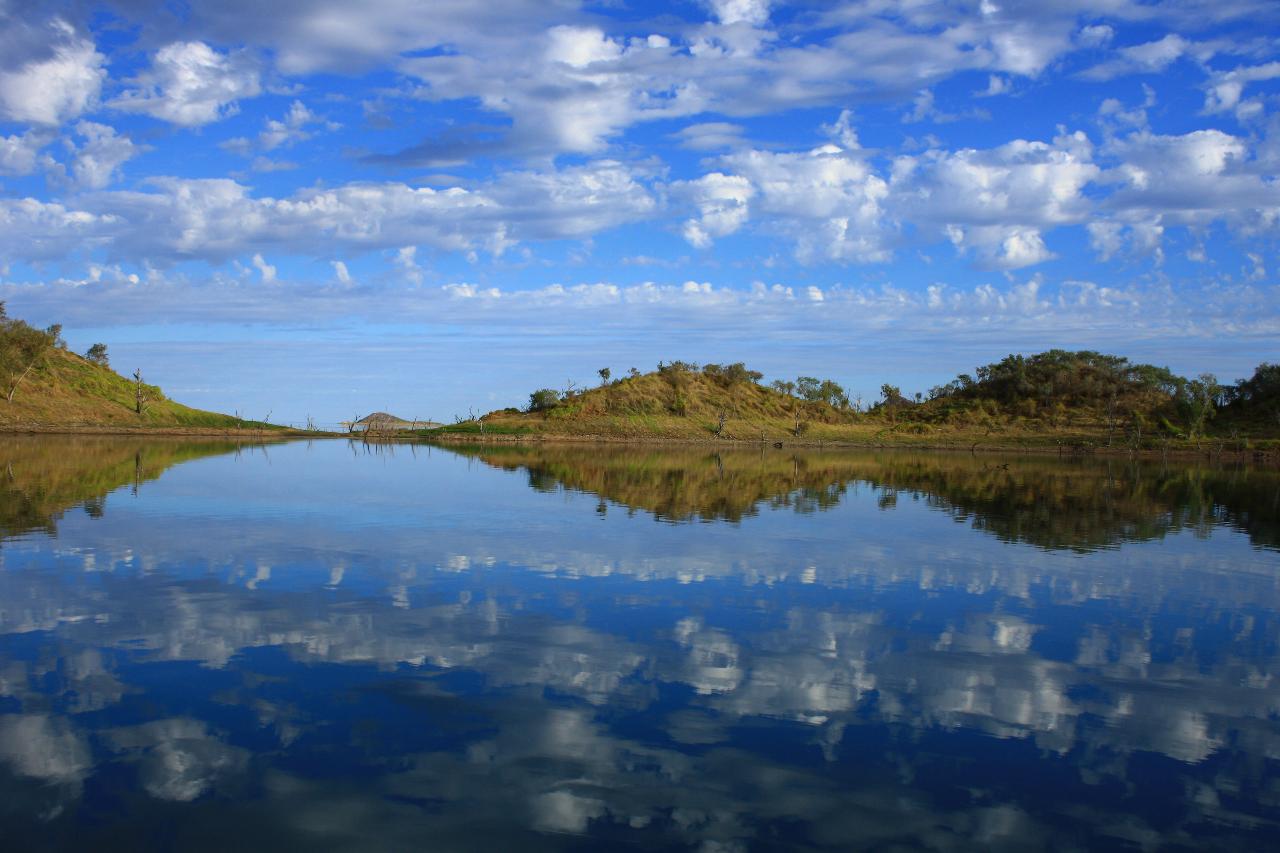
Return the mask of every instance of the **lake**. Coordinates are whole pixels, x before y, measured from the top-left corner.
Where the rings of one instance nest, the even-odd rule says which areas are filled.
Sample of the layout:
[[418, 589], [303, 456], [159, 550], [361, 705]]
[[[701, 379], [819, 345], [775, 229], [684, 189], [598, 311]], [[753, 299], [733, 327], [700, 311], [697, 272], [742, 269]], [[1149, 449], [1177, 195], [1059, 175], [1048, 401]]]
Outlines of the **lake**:
[[0, 437], [0, 835], [7, 850], [698, 850], [1244, 850], [1280, 846], [1280, 475], [1276, 470], [1200, 463], [931, 453], [519, 445], [460, 449], [323, 441], [257, 446], [155, 439]]

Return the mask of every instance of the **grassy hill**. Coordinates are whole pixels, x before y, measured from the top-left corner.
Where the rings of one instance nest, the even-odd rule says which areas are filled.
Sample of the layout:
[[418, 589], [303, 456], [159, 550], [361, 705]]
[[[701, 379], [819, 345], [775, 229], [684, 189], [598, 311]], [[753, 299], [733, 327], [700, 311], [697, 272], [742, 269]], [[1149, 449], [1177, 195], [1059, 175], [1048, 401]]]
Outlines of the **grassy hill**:
[[844, 434], [857, 420], [853, 413], [838, 409], [826, 403], [801, 401], [749, 380], [726, 382], [702, 372], [678, 367], [621, 379], [601, 387], [566, 395], [525, 411], [508, 409], [490, 413], [477, 420], [446, 426], [435, 432], [444, 435], [541, 435], [566, 437], [587, 435], [614, 438], [761, 439], [762, 430], [766, 437], [794, 436], [798, 418], [802, 434], [816, 438]]
[[557, 438], [725, 440], [797, 443], [841, 442], [867, 444], [1030, 447], [1064, 445], [1161, 448], [1228, 442], [1243, 450], [1248, 440], [1274, 443], [1280, 436], [1280, 403], [1274, 383], [1257, 385], [1272, 367], [1263, 365], [1254, 379], [1224, 387], [1207, 375], [1190, 381], [1163, 369], [1097, 353], [1053, 351], [1027, 357], [1013, 356], [922, 394], [905, 395], [897, 387], [883, 385], [880, 399], [865, 407], [832, 381], [806, 377], [763, 385], [761, 375], [740, 365], [660, 364], [657, 371], [605, 382], [593, 389], [563, 393], [548, 388], [533, 392], [527, 410], [506, 409], [435, 431], [438, 439], [531, 436]]
[[136, 412], [138, 387], [133, 380], [57, 346], [47, 348], [16, 387], [11, 401], [6, 402], [7, 386], [0, 395], [0, 429], [28, 429], [76, 427], [202, 429], [277, 429], [266, 424], [242, 420], [232, 416], [191, 408], [166, 398], [159, 387], [143, 384], [142, 389], [145, 400], [142, 414]]

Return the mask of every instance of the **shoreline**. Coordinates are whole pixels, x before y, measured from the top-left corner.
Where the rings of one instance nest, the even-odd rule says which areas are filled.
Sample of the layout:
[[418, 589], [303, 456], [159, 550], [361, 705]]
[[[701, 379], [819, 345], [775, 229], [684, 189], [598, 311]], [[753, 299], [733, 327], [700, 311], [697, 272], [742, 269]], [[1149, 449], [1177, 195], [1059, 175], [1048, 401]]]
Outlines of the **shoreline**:
[[[911, 450], [952, 452], [1051, 455], [1068, 458], [1084, 458], [1089, 456], [1228, 460], [1280, 465], [1280, 447], [1225, 447], [1226, 441], [1206, 446], [1129, 447], [1114, 445], [1052, 443], [1050, 438], [1027, 444], [1007, 444], [977, 441], [937, 442], [871, 442], [847, 440], [807, 439], [711, 439], [680, 437], [648, 437], [537, 435], [494, 435], [490, 436], [447, 434], [439, 436], [416, 436], [414, 440], [438, 446], [569, 445], [614, 445], [648, 447], [676, 446], [735, 449], [872, 450], [896, 451]], [[407, 440], [381, 436], [373, 438], [380, 441], [402, 441]]]
[[487, 435], [448, 433], [435, 435], [314, 432], [287, 427], [275, 429], [210, 427], [94, 425], [0, 424], [0, 435], [45, 435], [179, 438], [314, 439], [342, 439], [372, 443], [474, 446], [603, 445], [651, 448], [674, 447], [697, 447], [742, 450], [746, 449], [849, 450], [898, 451], [910, 450], [958, 453], [1049, 455], [1065, 458], [1122, 457], [1153, 459], [1203, 459], [1280, 465], [1280, 444], [1264, 438], [1262, 447], [1241, 447], [1243, 439], [1205, 440], [1198, 445], [1180, 444], [1161, 447], [1138, 447], [1062, 441], [1046, 437], [1024, 443], [966, 439], [951, 441], [870, 441], [793, 438], [771, 439], [702, 438], [678, 436], [632, 436], [537, 434], [501, 434]]
[[98, 435], [102, 436], [215, 437], [296, 438], [344, 438], [346, 434], [312, 432], [285, 427], [277, 429], [183, 426], [167, 426], [77, 425], [20, 424], [0, 424], [0, 435]]

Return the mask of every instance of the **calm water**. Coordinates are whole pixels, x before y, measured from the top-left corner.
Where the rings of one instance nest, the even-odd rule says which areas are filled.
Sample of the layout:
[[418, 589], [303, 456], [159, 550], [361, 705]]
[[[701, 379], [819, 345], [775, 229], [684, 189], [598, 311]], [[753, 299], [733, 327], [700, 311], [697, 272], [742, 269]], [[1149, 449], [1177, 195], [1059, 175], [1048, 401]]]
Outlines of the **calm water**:
[[317, 442], [240, 449], [224, 444], [0, 438], [0, 833], [5, 849], [464, 850], [655, 849], [702, 850], [1274, 849], [1280, 842], [1280, 481], [1275, 471], [1171, 464], [908, 454], [536, 449], [449, 451]]

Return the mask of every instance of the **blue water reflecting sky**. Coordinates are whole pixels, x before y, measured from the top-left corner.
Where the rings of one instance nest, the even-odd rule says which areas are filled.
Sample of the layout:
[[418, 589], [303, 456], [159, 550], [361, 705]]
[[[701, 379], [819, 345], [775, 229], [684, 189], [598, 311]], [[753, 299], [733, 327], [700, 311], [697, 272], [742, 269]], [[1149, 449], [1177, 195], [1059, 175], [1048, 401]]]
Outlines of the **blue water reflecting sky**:
[[[528, 450], [516, 454], [354, 446], [334, 440], [195, 457], [94, 497], [70, 491], [49, 532], [12, 528], [0, 551], [0, 824], [22, 847], [422, 849], [574, 849], [627, 844], [659, 849], [1236, 849], [1276, 842], [1280, 802], [1280, 555], [1272, 542], [1278, 479], [1270, 472], [1092, 462], [891, 455]], [[35, 465], [42, 443], [6, 443], [14, 495], [54, 494], [72, 475]], [[54, 450], [82, 480], [135, 451], [71, 442]]]

